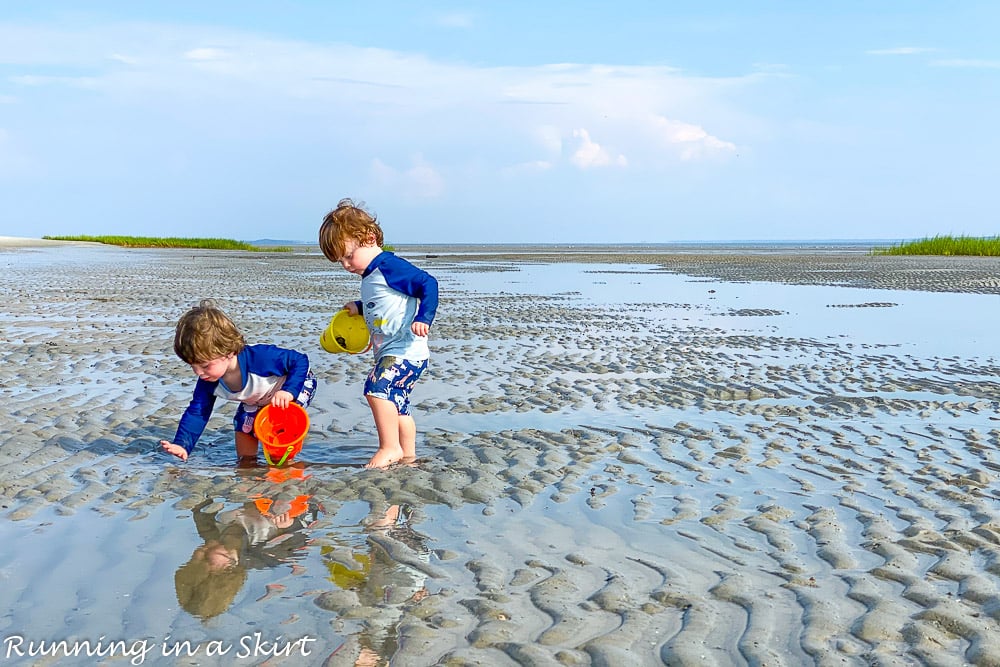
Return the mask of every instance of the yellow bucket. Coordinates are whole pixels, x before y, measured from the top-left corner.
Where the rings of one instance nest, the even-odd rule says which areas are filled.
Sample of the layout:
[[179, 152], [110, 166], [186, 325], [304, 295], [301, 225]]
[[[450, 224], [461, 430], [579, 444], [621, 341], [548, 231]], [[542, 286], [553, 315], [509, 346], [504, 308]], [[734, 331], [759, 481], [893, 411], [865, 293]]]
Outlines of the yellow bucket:
[[351, 315], [349, 311], [344, 309], [337, 312], [332, 318], [328, 326], [321, 335], [320, 342], [324, 350], [333, 353], [341, 353], [345, 352], [353, 354], [361, 353], [370, 348], [370, 335], [364, 318], [359, 315]]

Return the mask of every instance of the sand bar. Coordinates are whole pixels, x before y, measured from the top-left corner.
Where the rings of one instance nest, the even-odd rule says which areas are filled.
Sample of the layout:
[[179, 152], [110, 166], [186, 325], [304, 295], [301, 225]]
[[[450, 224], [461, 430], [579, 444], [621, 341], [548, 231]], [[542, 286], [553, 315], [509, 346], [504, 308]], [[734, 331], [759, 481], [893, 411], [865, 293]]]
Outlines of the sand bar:
[[[3, 295], [0, 436], [0, 537], [9, 545], [0, 556], [2, 639], [39, 640], [121, 638], [128, 650], [150, 649], [143, 664], [349, 664], [374, 655], [401, 665], [1000, 664], [998, 445], [1000, 441], [997, 260], [868, 257], [861, 253], [655, 254], [620, 251], [449, 253], [423, 248], [402, 249], [441, 280], [443, 302], [432, 336], [433, 364], [414, 396], [421, 459], [416, 466], [365, 471], [376, 435], [359, 390], [369, 359], [324, 353], [317, 338], [334, 310], [356, 292], [356, 280], [306, 247], [289, 254], [10, 245], [0, 256]], [[196, 455], [185, 465], [164, 458], [155, 442], [171, 434], [190, 394], [191, 372], [170, 353], [173, 323], [181, 312], [202, 297], [218, 298], [252, 339], [306, 350], [321, 381], [301, 468], [235, 470], [228, 406], [220, 406]], [[207, 576], [199, 563], [209, 548], [229, 544], [234, 517], [247, 516], [261, 499], [305, 507], [292, 526], [260, 543], [237, 542], [238, 559], [224, 576]], [[8, 664], [95, 664], [78, 656], [41, 661], [13, 652]]]

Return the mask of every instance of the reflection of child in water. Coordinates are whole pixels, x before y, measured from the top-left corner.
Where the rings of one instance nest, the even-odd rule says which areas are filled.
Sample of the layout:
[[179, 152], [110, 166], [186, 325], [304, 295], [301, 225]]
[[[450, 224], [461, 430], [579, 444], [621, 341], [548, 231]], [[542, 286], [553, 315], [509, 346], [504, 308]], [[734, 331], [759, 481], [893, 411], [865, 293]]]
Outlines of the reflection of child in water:
[[[212, 504], [212, 500], [206, 500], [193, 509], [193, 517], [199, 534], [205, 543], [195, 549], [189, 561], [180, 567], [175, 574], [175, 584], [178, 601], [186, 611], [205, 620], [222, 613], [228, 608], [245, 582], [248, 569], [268, 568], [298, 557], [295, 552], [304, 546], [306, 537], [297, 531], [307, 524], [308, 496], [299, 496], [291, 500], [259, 498], [245, 503], [242, 507], [226, 511], [204, 512], [204, 508]], [[274, 538], [287, 533], [289, 538], [278, 541]]]
[[347, 565], [330, 560], [327, 565], [333, 582], [340, 588], [354, 590], [361, 605], [380, 611], [367, 616], [364, 630], [357, 636], [349, 638], [342, 653], [338, 652], [338, 661], [330, 664], [352, 664], [358, 667], [372, 667], [390, 664], [398, 648], [397, 635], [398, 623], [408, 608], [426, 597], [429, 593], [424, 585], [428, 575], [415, 566], [429, 561], [430, 553], [425, 544], [426, 538], [410, 526], [410, 511], [393, 504], [382, 516], [367, 525], [369, 554], [352, 554], [353, 563]]

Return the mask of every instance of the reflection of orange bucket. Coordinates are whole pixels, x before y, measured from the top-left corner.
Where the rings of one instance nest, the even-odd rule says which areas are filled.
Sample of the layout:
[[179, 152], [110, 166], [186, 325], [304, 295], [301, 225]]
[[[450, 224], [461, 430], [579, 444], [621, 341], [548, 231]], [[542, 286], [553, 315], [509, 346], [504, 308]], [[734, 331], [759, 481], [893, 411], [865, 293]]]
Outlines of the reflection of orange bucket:
[[370, 335], [364, 318], [360, 315], [353, 315], [345, 309], [341, 309], [333, 316], [328, 326], [323, 332], [320, 339], [321, 345], [327, 352], [338, 353], [347, 352], [353, 354], [357, 354], [365, 351], [371, 347]]
[[292, 479], [301, 481], [309, 478], [312, 475], [306, 475], [301, 468], [292, 466], [284, 468], [269, 468], [264, 478], [275, 484], [280, 484]]
[[259, 410], [254, 423], [254, 430], [257, 437], [261, 442], [265, 457], [269, 465], [281, 465], [292, 460], [301, 449], [310, 425], [308, 414], [302, 406], [296, 403], [291, 403], [285, 408], [268, 405]]
[[[303, 494], [297, 496], [288, 503], [287, 514], [293, 518], [298, 516], [306, 512], [308, 508], [308, 502], [312, 496]], [[263, 515], [268, 515], [274, 503], [273, 499], [261, 497], [253, 500], [259, 512]]]

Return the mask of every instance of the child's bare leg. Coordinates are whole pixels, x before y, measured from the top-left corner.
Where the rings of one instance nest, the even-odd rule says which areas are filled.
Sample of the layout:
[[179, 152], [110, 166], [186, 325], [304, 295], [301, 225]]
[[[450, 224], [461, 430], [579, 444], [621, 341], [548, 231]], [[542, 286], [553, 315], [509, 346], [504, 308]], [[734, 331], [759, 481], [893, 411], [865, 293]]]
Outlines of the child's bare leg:
[[409, 415], [399, 415], [398, 420], [399, 421], [398, 428], [400, 445], [402, 450], [403, 459], [411, 459], [415, 458], [415, 451], [416, 429], [414, 419]]
[[396, 524], [400, 510], [400, 505], [391, 505], [382, 517], [372, 521], [367, 527], [369, 529], [380, 530], [390, 528]]
[[396, 405], [391, 401], [370, 396], [365, 396], [372, 411], [379, 439], [379, 449], [365, 466], [369, 468], [382, 468], [398, 461], [403, 457], [403, 451], [400, 443], [399, 416]]
[[242, 460], [249, 458], [256, 459], [258, 451], [259, 443], [255, 436], [241, 432], [236, 432], [235, 436], [236, 446], [236, 451], [238, 458]]

